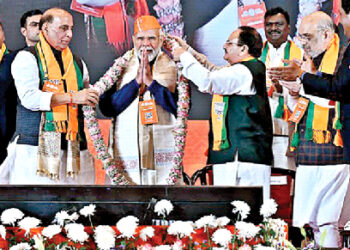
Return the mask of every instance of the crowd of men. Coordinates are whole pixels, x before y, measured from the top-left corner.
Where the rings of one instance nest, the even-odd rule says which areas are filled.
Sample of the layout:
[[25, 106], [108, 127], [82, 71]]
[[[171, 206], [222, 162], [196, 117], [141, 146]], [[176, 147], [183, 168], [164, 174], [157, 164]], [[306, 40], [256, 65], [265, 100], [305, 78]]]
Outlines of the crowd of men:
[[[9, 53], [5, 45], [5, 35], [0, 24], [0, 79], [1, 85], [0, 102], [0, 179], [2, 184], [94, 184], [95, 178], [93, 160], [88, 152], [82, 109], [82, 105], [99, 106], [101, 112], [112, 120], [109, 142], [109, 149], [118, 167], [123, 167], [134, 184], [165, 184], [172, 168], [175, 140], [172, 131], [176, 124], [178, 95], [176, 89], [177, 79], [180, 74], [192, 81], [201, 91], [212, 95], [208, 158], [208, 164], [218, 167], [225, 167], [225, 177], [232, 176], [231, 184], [241, 186], [263, 186], [263, 200], [269, 199], [271, 167], [296, 170], [293, 224], [298, 227], [308, 224], [313, 230], [316, 242], [326, 247], [340, 247], [340, 240], [338, 228], [342, 211], [346, 210], [345, 199], [349, 183], [350, 119], [347, 93], [350, 85], [350, 48], [346, 49], [344, 54], [331, 17], [321, 11], [311, 13], [302, 20], [297, 36], [301, 49], [289, 38], [290, 22], [288, 13], [278, 6], [265, 13], [265, 32], [267, 40], [264, 44], [260, 35], [253, 27], [242, 26], [232, 32], [223, 46], [228, 65], [219, 67], [211, 63], [180, 38], [170, 36], [166, 39], [156, 18], [151, 16], [139, 16], [135, 22], [133, 39], [134, 49], [127, 52], [127, 65], [121, 70], [118, 59], [98, 82], [113, 86], [100, 96], [97, 92], [89, 88], [89, 76], [86, 64], [69, 49], [74, 25], [72, 14], [63, 9], [53, 8], [43, 12], [36, 10], [25, 13], [21, 19], [21, 32], [25, 38], [27, 46], [20, 50]], [[342, 0], [340, 19], [346, 35], [350, 37], [350, 1]], [[176, 61], [180, 61], [183, 66], [180, 71], [176, 66]]]

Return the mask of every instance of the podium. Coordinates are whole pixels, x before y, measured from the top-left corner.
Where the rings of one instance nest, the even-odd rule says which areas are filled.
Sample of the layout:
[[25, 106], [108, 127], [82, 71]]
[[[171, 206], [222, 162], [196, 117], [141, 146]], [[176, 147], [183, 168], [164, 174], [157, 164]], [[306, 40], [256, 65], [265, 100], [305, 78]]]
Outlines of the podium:
[[64, 210], [77, 211], [83, 207], [92, 203], [96, 205], [96, 212], [93, 218], [94, 225], [114, 225], [121, 218], [128, 215], [133, 215], [140, 219], [140, 225], [151, 225], [153, 219], [161, 219], [152, 210], [156, 200], [166, 199], [171, 201], [174, 206], [173, 210], [167, 218], [169, 220], [190, 220], [194, 221], [205, 215], [225, 216], [236, 219], [235, 215], [232, 212], [233, 207], [230, 203], [235, 200], [241, 200], [246, 202], [251, 208], [250, 214], [246, 220], [257, 224], [263, 219], [258, 213], [263, 201], [261, 187], [224, 187], [210, 186], [206, 187], [180, 186], [93, 186], [82, 186], [42, 185], [38, 186], [24, 185], [0, 185], [0, 213], [4, 210], [10, 208], [17, 208], [24, 212], [26, 216], [33, 216], [43, 221], [43, 224], [48, 224], [52, 222], [57, 212]]

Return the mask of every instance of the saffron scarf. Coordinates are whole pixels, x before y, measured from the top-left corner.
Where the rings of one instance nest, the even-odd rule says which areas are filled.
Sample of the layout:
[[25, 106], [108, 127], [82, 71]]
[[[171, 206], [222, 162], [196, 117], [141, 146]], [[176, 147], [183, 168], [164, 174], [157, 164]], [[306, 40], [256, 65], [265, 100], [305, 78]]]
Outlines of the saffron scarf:
[[[301, 59], [302, 59], [302, 50], [293, 42], [289, 40], [287, 40], [286, 45], [284, 51], [284, 60]], [[290, 117], [291, 113], [286, 104], [283, 96], [280, 96], [278, 101], [278, 105], [274, 115], [275, 118], [281, 118], [286, 121], [288, 121], [289, 117]], [[267, 42], [265, 42], [262, 54], [260, 58], [261, 61], [264, 62], [267, 68], [269, 67], [269, 61], [271, 60], [267, 60], [269, 57], [269, 51]], [[274, 89], [273, 84], [268, 92], [268, 96], [271, 97], [273, 93]], [[286, 62], [284, 62], [284, 66], [288, 66]]]
[[[305, 139], [319, 144], [328, 143], [331, 141], [331, 133], [328, 129], [329, 115], [330, 109], [325, 107], [320, 106], [310, 101], [307, 111], [306, 127], [305, 134]], [[329, 74], [333, 74], [336, 68], [338, 57], [340, 44], [338, 35], [335, 35], [330, 44], [323, 57], [320, 65], [318, 69], [320, 71]], [[335, 116], [333, 120], [332, 128], [336, 130], [336, 133], [333, 141], [334, 145], [343, 147], [343, 143], [340, 131], [342, 129], [342, 125], [340, 122], [340, 103], [336, 101], [335, 106]], [[299, 140], [297, 139], [299, 136], [297, 126], [298, 128], [298, 123], [296, 123], [291, 145], [293, 151], [297, 147]]]
[[[39, 67], [44, 72], [44, 76], [42, 80], [43, 86], [43, 91], [57, 93], [73, 93], [83, 89], [83, 85], [81, 73], [73, 59], [73, 55], [68, 47], [62, 51], [62, 59], [65, 72], [63, 76], [62, 76], [60, 67], [54, 55], [50, 46], [41, 33], [40, 36], [40, 40], [35, 47], [39, 57]], [[76, 104], [65, 105], [56, 106], [51, 109], [53, 111], [45, 112], [46, 116], [45, 131], [56, 131], [62, 133], [66, 133], [66, 139], [72, 141], [77, 140], [78, 130], [78, 108]], [[64, 81], [67, 85], [65, 90]]]
[[[227, 136], [226, 119], [228, 108], [229, 97], [227, 96], [220, 95], [216, 94], [214, 94], [212, 99], [211, 114], [211, 121], [213, 137], [213, 145], [212, 150], [217, 151], [224, 150], [230, 147], [230, 145]], [[254, 57], [249, 57], [241, 61], [245, 61], [256, 60]]]
[[[66, 132], [67, 148], [67, 163], [66, 176], [73, 177], [80, 171], [80, 152], [78, 136], [78, 104], [67, 104], [53, 107], [51, 111], [42, 112], [39, 134], [38, 151], [39, 163], [37, 169], [38, 175], [46, 175], [53, 179], [59, 179], [59, 173], [61, 161], [61, 134]], [[39, 41], [35, 46], [40, 73], [42, 90], [47, 92], [60, 93], [71, 93], [83, 89], [83, 83], [81, 71], [73, 58], [73, 55], [68, 47], [61, 52], [62, 59], [65, 72], [62, 76], [60, 67], [56, 59], [50, 46], [40, 32]]]

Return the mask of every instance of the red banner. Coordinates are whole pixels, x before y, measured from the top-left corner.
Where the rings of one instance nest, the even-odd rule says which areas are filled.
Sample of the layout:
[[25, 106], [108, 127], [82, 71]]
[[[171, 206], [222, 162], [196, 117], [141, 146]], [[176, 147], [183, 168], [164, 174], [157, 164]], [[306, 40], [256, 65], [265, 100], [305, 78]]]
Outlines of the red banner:
[[242, 26], [250, 26], [256, 28], [254, 29], [259, 29], [264, 28], [264, 16], [266, 11], [266, 7], [264, 2], [262, 1], [259, 3], [254, 4], [243, 6], [245, 5], [238, 7], [238, 9], [239, 19]]

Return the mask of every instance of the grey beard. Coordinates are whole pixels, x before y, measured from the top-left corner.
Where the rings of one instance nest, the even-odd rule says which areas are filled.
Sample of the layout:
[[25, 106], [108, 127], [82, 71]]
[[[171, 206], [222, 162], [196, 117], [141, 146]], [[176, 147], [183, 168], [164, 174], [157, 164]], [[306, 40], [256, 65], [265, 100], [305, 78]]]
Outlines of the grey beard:
[[[148, 54], [148, 61], [150, 62], [155, 59], [158, 54], [160, 50], [160, 48], [156, 48], [158, 49], [152, 49], [152, 52]], [[139, 59], [141, 60], [142, 56], [142, 49], [138, 49], [140, 50], [136, 50], [136, 53]]]

